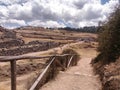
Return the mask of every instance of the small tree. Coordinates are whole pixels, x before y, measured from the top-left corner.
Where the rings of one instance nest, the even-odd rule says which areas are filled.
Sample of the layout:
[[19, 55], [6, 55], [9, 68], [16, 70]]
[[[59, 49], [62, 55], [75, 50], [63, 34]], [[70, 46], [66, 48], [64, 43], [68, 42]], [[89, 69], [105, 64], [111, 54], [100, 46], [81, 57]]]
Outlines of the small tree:
[[100, 33], [98, 38], [99, 44], [98, 50], [102, 56], [103, 62], [107, 63], [115, 61], [120, 55], [120, 6], [119, 4], [117, 8], [115, 8], [115, 10], [110, 16], [108, 19], [109, 20], [105, 23], [104, 24], [101, 28], [102, 32]]

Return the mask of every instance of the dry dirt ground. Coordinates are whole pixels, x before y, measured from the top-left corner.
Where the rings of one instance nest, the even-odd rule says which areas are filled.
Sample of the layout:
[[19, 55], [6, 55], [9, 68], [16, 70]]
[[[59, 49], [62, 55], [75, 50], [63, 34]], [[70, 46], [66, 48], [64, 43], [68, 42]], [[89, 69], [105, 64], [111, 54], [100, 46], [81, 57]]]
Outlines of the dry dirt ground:
[[[78, 65], [70, 68], [66, 71], [64, 72], [60, 72], [56, 78], [54, 79], [56, 80], [52, 80], [48, 83], [44, 85], [41, 89], [44, 90], [62, 90], [60, 89], [67, 90], [99, 90], [101, 86], [101, 85], [97, 76], [95, 76], [92, 70], [92, 67], [90, 66], [90, 62], [92, 58], [93, 58], [97, 55], [96, 50], [96, 46], [94, 42], [89, 43], [79, 42], [78, 43], [74, 43], [65, 45], [64, 46], [52, 49], [49, 49], [51, 50], [36, 53], [32, 53], [31, 55], [35, 54], [36, 55], [47, 55], [53, 53], [54, 53], [55, 50], [58, 54], [59, 53], [64, 49], [67, 48], [71, 48], [77, 51], [81, 56], [81, 58], [79, 62], [78, 61]], [[34, 79], [37, 75], [39, 71], [40, 70], [36, 71], [33, 70], [32, 72], [28, 72], [27, 74], [23, 74], [23, 75], [17, 77], [17, 89], [20, 90], [27, 90], [27, 88], [34, 76]], [[8, 78], [3, 81], [0, 81], [0, 90], [10, 90], [10, 78]], [[25, 61], [18, 62], [22, 64], [26, 62]], [[41, 61], [40, 59], [41, 64], [43, 62], [44, 64], [44, 61]], [[7, 64], [3, 64], [3, 66], [5, 65]], [[28, 64], [28, 61], [27, 62]]]
[[[39, 67], [41, 68], [33, 68], [40, 65], [41, 64], [45, 64], [45, 60], [38, 60], [40, 61], [33, 60], [35, 61], [31, 60], [25, 60], [23, 61], [19, 61], [17, 62], [18, 68], [20, 65], [20, 70], [23, 69], [24, 69], [23, 71], [27, 69], [27, 72], [24, 73], [24, 71], [21, 75], [17, 75], [17, 90], [27, 90], [27, 89], [31, 83], [32, 80], [36, 77], [37, 77], [38, 73], [40, 73], [41, 72], [43, 68]], [[91, 67], [89, 63], [90, 62], [91, 58], [95, 56], [96, 54], [96, 50], [95, 52], [96, 47], [96, 43], [92, 42], [86, 43], [81, 41], [81, 42], [76, 41], [72, 40], [73, 41], [78, 43], [76, 43], [68, 44], [63, 46], [45, 51], [33, 53], [31, 53], [31, 55], [35, 54], [36, 55], [47, 55], [51, 54], [49, 55], [56, 53], [54, 52], [60, 53], [65, 48], [72, 48], [76, 50], [83, 58], [79, 61], [82, 61], [84, 62], [84, 61], [84, 58], [86, 62], [85, 63], [87, 63], [88, 67], [92, 68]], [[48, 37], [49, 36], [50, 35], [56, 37], [56, 35], [58, 35], [60, 36], [57, 41], [56, 39], [53, 41], [58, 42], [63, 42], [68, 43], [72, 41], [70, 40], [71, 41], [64, 39], [66, 40], [61, 40], [61, 36], [64, 37], [70, 37], [70, 36], [79, 38], [82, 37], [86, 38], [87, 36], [87, 38], [94, 37], [96, 38], [96, 35], [94, 34], [83, 33], [79, 33], [67, 32], [65, 34], [65, 31], [60, 32], [56, 30], [55, 32], [54, 30], [54, 33], [50, 31], [48, 32], [49, 31], [44, 31], [45, 30], [41, 31], [41, 30], [39, 31], [40, 33], [44, 32], [45, 35], [44, 35], [40, 35], [44, 37], [46, 35], [45, 33], [47, 33]], [[9, 75], [8, 71], [10, 72], [9, 65], [11, 64], [7, 63], [0, 63], [0, 90], [10, 90], [10, 74]], [[20, 33], [26, 32], [24, 34], [26, 35], [27, 32], [27, 36], [29, 31], [30, 30], [26, 31], [28, 30], [21, 30], [15, 33], [17, 33], [19, 37], [19, 38], [23, 38], [26, 44], [27, 43], [31, 41], [31, 40], [34, 41], [31, 39], [37, 39], [42, 41], [47, 40], [47, 41], [51, 41], [53, 39], [47, 38], [41, 38], [41, 39], [37, 37], [36, 38], [26, 37], [22, 37]], [[73, 75], [73, 77], [75, 73], [75, 79], [77, 79], [77, 74], [78, 76], [79, 78], [79, 72], [81, 71], [74, 71], [74, 69], [79, 70], [80, 68], [81, 67], [72, 67], [74, 68], [70, 68], [70, 72], [72, 69], [73, 73], [71, 72], [70, 74], [74, 74]], [[65, 73], [68, 72], [68, 76], [70, 77], [72, 77], [72, 75], [70, 76], [68, 71], [69, 71], [69, 70], [63, 73], [58, 74], [58, 76], [61, 75], [59, 76], [64, 76]], [[80, 66], [82, 65], [79, 65], [80, 63], [84, 66], [84, 65], [85, 64], [81, 62], [79, 62], [79, 64], [78, 65]], [[89, 70], [85, 70], [88, 74], [90, 72], [87, 72]], [[85, 73], [80, 73], [81, 74], [87, 74]], [[90, 77], [88, 76], [90, 75], [86, 76], [84, 77]], [[33, 34], [35, 32], [34, 30]], [[92, 71], [90, 74], [91, 75]], [[59, 39], [60, 37], [60, 41]], [[85, 68], [83, 67], [82, 68]]]
[[[78, 51], [81, 56], [81, 57], [80, 61], [79, 61], [77, 66], [71, 67], [64, 72], [60, 72], [54, 80], [52, 80], [43, 86], [40, 90], [101, 90], [101, 84], [99, 80], [98, 76], [97, 76], [93, 73], [93, 69], [90, 63], [92, 59], [93, 58], [95, 57], [97, 53], [96, 53], [94, 49], [87, 48], [85, 53], [84, 51], [85, 50], [82, 50], [82, 49]], [[79, 52], [81, 51], [83, 51], [84, 53]]]
[[94, 68], [95, 73], [99, 75], [100, 77], [100, 79], [102, 83], [102, 90], [120, 90], [120, 58], [118, 59], [114, 62], [108, 63], [110, 64], [103, 65], [101, 61], [102, 61], [101, 58], [99, 62], [93, 62], [92, 64]]

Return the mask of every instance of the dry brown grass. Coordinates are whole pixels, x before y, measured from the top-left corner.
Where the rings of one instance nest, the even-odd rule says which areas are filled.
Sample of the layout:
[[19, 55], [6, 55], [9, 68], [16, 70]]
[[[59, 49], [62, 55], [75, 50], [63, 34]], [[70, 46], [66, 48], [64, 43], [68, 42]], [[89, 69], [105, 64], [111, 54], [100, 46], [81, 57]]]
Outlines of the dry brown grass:
[[[95, 42], [90, 43], [86, 43], [82, 42], [84, 43], [80, 43], [70, 46], [70, 48], [71, 48], [76, 51], [76, 52], [80, 54], [81, 57], [87, 57], [85, 56], [90, 57], [94, 57], [98, 54], [96, 50], [97, 44], [98, 43], [93, 44], [91, 44]], [[86, 49], [86, 47], [87, 47], [87, 48]]]
[[[70, 36], [70, 38], [72, 33], [72, 36], [79, 37], [96, 37], [96, 35], [94, 34], [82, 33], [74, 32], [58, 31], [53, 31], [55, 32], [47, 30], [46, 31], [42, 30], [44, 31], [38, 30], [33, 31], [35, 30], [19, 30], [18, 33], [20, 32], [29, 33], [33, 33], [37, 31], [38, 33], [43, 34], [41, 33], [48, 35], [52, 35], [50, 36], [55, 35], [57, 35], [55, 34], [63, 36], [67, 35], [65, 36]], [[68, 48], [70, 48], [76, 51], [76, 52], [82, 56], [87, 56], [84, 54], [90, 55], [88, 56], [94, 55], [96, 54], [95, 49], [94, 51], [92, 47], [92, 49], [90, 48], [83, 48], [85, 47], [89, 44], [82, 43], [82, 44], [73, 45], [72, 47], [72, 45]], [[26, 86], [25, 88], [25, 85], [28, 87], [26, 83], [30, 84], [28, 83], [32, 81], [28, 81], [31, 79], [27, 77], [30, 77], [30, 73], [27, 73], [27, 74], [20, 76], [16, 79], [18, 79], [18, 87], [19, 89], [17, 90], [25, 90]], [[20, 38], [22, 38], [27, 43], [31, 41], [37, 40], [42, 41], [52, 41], [57, 42], [68, 43], [74, 40], [56, 40], [41, 38], [29, 38], [20, 36]], [[54, 54], [53, 49], [46, 51], [43, 53], [39, 52], [36, 54], [34, 54], [34, 55], [42, 55], [40, 56]], [[24, 60], [26, 61], [19, 61], [16, 63], [20, 65], [25, 64], [30, 64], [30, 61]], [[7, 88], [6, 83], [5, 85], [1, 85], [0, 83], [0, 90], [9, 90], [11, 89]], [[67, 50], [69, 51], [63, 51], [63, 53], [71, 53], [71, 51]], [[36, 61], [32, 62], [34, 63], [38, 62]], [[65, 33], [65, 35], [62, 34]], [[4, 64], [1, 65], [4, 66]], [[87, 49], [87, 53], [86, 51]], [[33, 54], [31, 54], [32, 56]], [[44, 62], [43, 60], [42, 62]], [[72, 52], [73, 54], [73, 51]], [[8, 66], [8, 63], [7, 64]]]
[[[65, 38], [66, 37], [79, 37], [77, 38], [82, 37], [92, 37], [96, 38], [98, 36], [96, 34], [86, 33], [80, 33], [72, 31], [58, 30], [49, 30], [43, 29], [45, 30], [38, 29], [40, 30], [16, 30], [17, 34], [18, 37], [23, 39], [26, 43], [34, 40], [49, 41], [53, 41], [57, 42], [58, 40], [56, 40], [50, 39], [49, 37], [61, 39], [62, 38], [58, 38], [58, 36]], [[37, 36], [42, 36], [40, 37], [38, 38], [31, 37], [30, 36], [35, 34], [37, 31]], [[70, 40], [59, 40], [59, 43], [60, 42], [67, 42]], [[21, 36], [24, 34], [26, 34], [30, 37], [25, 37]], [[47, 36], [49, 38], [44, 38], [45, 37]], [[42, 38], [40, 38], [42, 37], [44, 37]], [[21, 34], [22, 32], [22, 35]]]
[[10, 88], [6, 85], [0, 85], [0, 90], [10, 90]]

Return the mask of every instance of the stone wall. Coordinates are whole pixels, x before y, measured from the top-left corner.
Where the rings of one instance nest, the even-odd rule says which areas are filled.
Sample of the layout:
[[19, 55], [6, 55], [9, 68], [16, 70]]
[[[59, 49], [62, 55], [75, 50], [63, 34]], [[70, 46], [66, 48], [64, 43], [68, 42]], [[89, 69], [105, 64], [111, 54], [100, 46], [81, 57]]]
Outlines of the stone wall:
[[50, 42], [46, 42], [42, 43], [41, 41], [41, 44], [31, 44], [33, 45], [27, 44], [22, 46], [18, 46], [17, 48], [12, 49], [8, 49], [4, 48], [0, 50], [0, 54], [1, 56], [14, 55], [21, 55], [27, 53], [33, 52], [42, 51], [52, 48], [56, 47], [60, 45], [60, 43]]
[[10, 48], [11, 47], [24, 45], [24, 41], [20, 39], [11, 39], [13, 40], [4, 41], [0, 42], [0, 48]]

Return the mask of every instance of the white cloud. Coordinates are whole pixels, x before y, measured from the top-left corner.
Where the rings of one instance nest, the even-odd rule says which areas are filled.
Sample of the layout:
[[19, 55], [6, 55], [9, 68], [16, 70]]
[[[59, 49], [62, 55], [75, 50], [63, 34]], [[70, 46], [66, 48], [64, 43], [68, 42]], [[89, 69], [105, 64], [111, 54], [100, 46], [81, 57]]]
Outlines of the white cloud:
[[3, 18], [8, 17], [8, 9], [4, 6], [0, 6], [0, 18]]
[[25, 26], [26, 24], [24, 20], [9, 19], [8, 20], [6, 19], [1, 19], [0, 21], [0, 25], [11, 28], [13, 28], [17, 26], [17, 27], [20, 26]]
[[46, 27], [63, 27], [65, 26], [78, 27], [97, 25], [98, 22], [101, 21], [105, 20], [112, 11], [114, 6], [118, 3], [118, 0], [111, 0], [105, 4], [103, 5], [101, 4], [101, 0], [0, 0], [0, 24], [4, 25], [6, 27], [13, 27], [25, 25], [43, 26]]
[[30, 25], [37, 26], [50, 27], [65, 27], [65, 25], [61, 23], [59, 23], [55, 21], [49, 21], [43, 22], [39, 20], [34, 20], [36, 21], [29, 22], [28, 25], [32, 26]]

